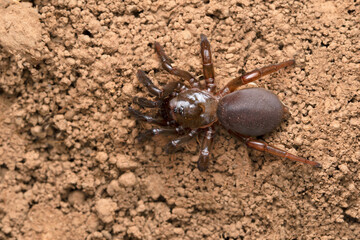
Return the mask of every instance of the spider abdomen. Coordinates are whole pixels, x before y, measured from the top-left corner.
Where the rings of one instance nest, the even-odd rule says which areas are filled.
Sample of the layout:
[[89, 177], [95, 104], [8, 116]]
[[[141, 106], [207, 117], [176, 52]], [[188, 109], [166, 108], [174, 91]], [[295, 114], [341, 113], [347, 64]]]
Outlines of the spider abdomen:
[[225, 96], [219, 102], [217, 112], [218, 119], [220, 122], [226, 129], [245, 136], [258, 136], [266, 134], [275, 129], [280, 123], [283, 117], [284, 111], [283, 105], [277, 96], [271, 92], [261, 88], [250, 88], [236, 91]]

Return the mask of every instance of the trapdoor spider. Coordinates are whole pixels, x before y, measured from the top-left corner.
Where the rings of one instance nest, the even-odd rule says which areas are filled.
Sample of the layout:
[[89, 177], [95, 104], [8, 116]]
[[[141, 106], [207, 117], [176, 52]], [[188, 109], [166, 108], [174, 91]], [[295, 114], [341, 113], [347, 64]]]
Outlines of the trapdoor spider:
[[160, 58], [163, 68], [171, 74], [175, 75], [187, 81], [190, 87], [185, 86], [182, 82], [169, 82], [161, 89], [155, 86], [142, 70], [138, 70], [137, 75], [138, 80], [147, 88], [151, 95], [155, 96], [155, 101], [144, 98], [134, 97], [134, 102], [142, 107], [149, 108], [155, 108], [159, 110], [155, 118], [129, 107], [129, 111], [136, 119], [162, 126], [162, 128], [154, 128], [139, 134], [137, 138], [139, 142], [145, 141], [156, 135], [168, 135], [177, 134], [181, 136], [171, 141], [165, 148], [168, 153], [176, 151], [180, 145], [201, 134], [202, 138], [201, 150], [198, 162], [198, 170], [203, 171], [208, 168], [211, 149], [215, 132], [215, 126], [219, 123], [245, 143], [248, 147], [280, 157], [309, 164], [316, 167], [322, 167], [319, 163], [295, 155], [267, 144], [267, 143], [254, 138], [268, 133], [276, 128], [284, 117], [287, 109], [275, 94], [262, 88], [250, 88], [234, 91], [240, 86], [257, 80], [262, 76], [270, 74], [286, 67], [294, 65], [294, 60], [285, 61], [279, 64], [271, 65], [246, 73], [232, 80], [221, 90], [215, 91], [216, 86], [214, 82], [214, 68], [211, 55], [210, 44], [205, 35], [201, 34], [201, 51], [203, 67], [203, 74], [206, 86], [202, 86], [190, 73], [172, 66], [172, 61], [165, 53], [159, 43], [155, 42], [155, 50]]

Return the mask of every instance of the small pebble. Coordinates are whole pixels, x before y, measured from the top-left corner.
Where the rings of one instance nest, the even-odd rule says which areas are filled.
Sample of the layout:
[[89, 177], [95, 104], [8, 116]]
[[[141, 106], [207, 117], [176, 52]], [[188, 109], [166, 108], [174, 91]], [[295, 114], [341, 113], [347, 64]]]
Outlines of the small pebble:
[[33, 127], [30, 130], [30, 131], [32, 135], [41, 139], [42, 139], [46, 137], [46, 133], [41, 126], [38, 125]]
[[339, 168], [344, 174], [348, 174], [349, 172], [349, 170], [346, 164], [341, 164], [340, 166], [339, 164]]
[[189, 214], [185, 208], [176, 207], [172, 210], [172, 214], [175, 216], [180, 218], [188, 216]]
[[12, 230], [12, 228], [10, 226], [6, 225], [2, 227], [2, 231], [6, 234], [10, 234]]
[[84, 203], [85, 199], [85, 195], [82, 191], [76, 190], [70, 193], [69, 192], [68, 201], [71, 205], [80, 205]]
[[70, 109], [72, 110], [68, 110], [65, 114], [64, 116], [66, 120], [72, 120], [75, 115], [76, 114], [74, 110]]
[[157, 200], [160, 196], [164, 190], [164, 183], [162, 179], [159, 174], [155, 174], [150, 176], [146, 178], [147, 191], [149, 195], [150, 195], [152, 199]]
[[129, 95], [133, 94], [133, 85], [131, 83], [128, 83], [124, 84], [124, 85], [122, 89], [124, 94]]
[[104, 163], [108, 158], [108, 154], [104, 152], [98, 152], [96, 156], [96, 160], [102, 163]]
[[186, 40], [190, 40], [192, 37], [191, 33], [187, 30], [184, 30], [182, 34], [183, 35], [183, 39]]
[[91, 232], [95, 232], [98, 228], [99, 224], [99, 220], [97, 216], [96, 215], [92, 213], [87, 219], [86, 223], [86, 227], [87, 231]]
[[96, 203], [95, 208], [99, 218], [105, 223], [109, 223], [113, 221], [114, 219], [114, 214], [117, 207], [117, 205], [115, 202], [108, 198], [104, 198], [106, 199], [99, 199]]
[[123, 174], [119, 177], [119, 184], [125, 187], [131, 187], [135, 185], [136, 183], [136, 177], [134, 173], [130, 172], [127, 172]]
[[183, 235], [184, 234], [184, 230], [181, 228], [174, 228], [173, 230], [175, 234], [179, 235]]
[[339, 121], [333, 121], [330, 125], [331, 127], [337, 130], [340, 129], [340, 125]]
[[112, 196], [116, 194], [116, 192], [118, 192], [120, 190], [119, 183], [117, 180], [112, 180], [108, 186], [107, 185], [107, 190], [106, 190], [109, 195]]
[[120, 154], [115, 157], [116, 159], [117, 157], [116, 164], [117, 168], [122, 171], [134, 170], [134, 169], [138, 168], [139, 164], [137, 162], [131, 161], [129, 156], [122, 154]]
[[57, 121], [55, 121], [55, 124], [58, 129], [62, 131], [65, 131], [67, 127], [67, 121], [64, 119], [60, 119]]
[[225, 57], [226, 59], [230, 59], [234, 57], [234, 54], [230, 53], [228, 54], [226, 54]]

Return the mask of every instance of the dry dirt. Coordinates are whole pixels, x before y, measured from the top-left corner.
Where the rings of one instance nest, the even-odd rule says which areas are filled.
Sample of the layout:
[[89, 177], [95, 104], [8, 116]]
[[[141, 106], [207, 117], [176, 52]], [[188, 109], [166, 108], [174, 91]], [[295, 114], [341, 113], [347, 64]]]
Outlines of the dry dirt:
[[[0, 239], [360, 239], [360, 145], [360, 80], [359, 76], [360, 54], [360, 0], [312, 1], [263, 1], [257, 0], [205, 1], [71, 0], [36, 0], [29, 2], [2, 0], [0, 6]], [[200, 172], [196, 167], [198, 145], [195, 140], [179, 153], [168, 157], [161, 148], [169, 139], [157, 138], [143, 145], [135, 144], [135, 135], [151, 126], [134, 121], [127, 112], [134, 95], [147, 96], [146, 92], [136, 78], [136, 70], [143, 69], [158, 86], [175, 79], [162, 69], [153, 48], [154, 41], [160, 42], [177, 66], [198, 76], [202, 74], [199, 47], [199, 33], [206, 33], [211, 43], [218, 87], [224, 86], [228, 81], [242, 73], [256, 68], [294, 58], [297, 62], [296, 66], [257, 80], [257, 85], [273, 91], [290, 108], [291, 116], [276, 132], [264, 137], [266, 141], [293, 153], [322, 163], [323, 168], [319, 169], [285, 160], [248, 149], [238, 140], [224, 130], [219, 131], [215, 143], [212, 162], [207, 172]]]

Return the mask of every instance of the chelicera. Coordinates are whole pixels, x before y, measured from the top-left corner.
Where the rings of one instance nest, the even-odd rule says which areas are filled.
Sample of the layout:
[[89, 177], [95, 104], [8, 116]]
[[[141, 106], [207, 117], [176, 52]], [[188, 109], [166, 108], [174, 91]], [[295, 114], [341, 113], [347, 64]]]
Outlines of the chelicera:
[[232, 80], [223, 88], [217, 91], [214, 81], [214, 68], [210, 48], [210, 44], [205, 35], [201, 34], [201, 51], [203, 67], [203, 74], [205, 81], [205, 87], [188, 72], [172, 66], [172, 61], [165, 53], [159, 43], [155, 42], [155, 50], [161, 61], [163, 68], [171, 74], [175, 75], [187, 81], [190, 88], [181, 82], [169, 82], [161, 89], [155, 86], [143, 71], [139, 70], [136, 77], [148, 90], [155, 100], [137, 97], [133, 99], [135, 103], [144, 108], [158, 108], [158, 115], [153, 117], [129, 107], [129, 111], [136, 119], [162, 126], [161, 128], [154, 128], [139, 134], [137, 138], [139, 142], [145, 141], [156, 135], [181, 135], [169, 143], [165, 148], [168, 153], [176, 151], [180, 146], [198, 135], [202, 137], [201, 148], [197, 166], [200, 171], [206, 170], [209, 166], [210, 154], [215, 133], [216, 126], [221, 125], [245, 143], [248, 147], [280, 157], [308, 164], [317, 167], [322, 167], [319, 163], [292, 154], [288, 152], [272, 146], [263, 141], [253, 138], [271, 132], [280, 124], [288, 111], [276, 95], [269, 91], [262, 88], [252, 88], [236, 90], [240, 86], [257, 80], [261, 77], [275, 72], [283, 68], [294, 65], [294, 60], [285, 61], [279, 64], [270, 65], [244, 74]]

